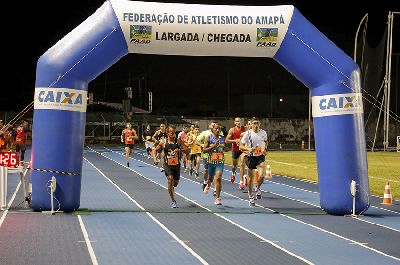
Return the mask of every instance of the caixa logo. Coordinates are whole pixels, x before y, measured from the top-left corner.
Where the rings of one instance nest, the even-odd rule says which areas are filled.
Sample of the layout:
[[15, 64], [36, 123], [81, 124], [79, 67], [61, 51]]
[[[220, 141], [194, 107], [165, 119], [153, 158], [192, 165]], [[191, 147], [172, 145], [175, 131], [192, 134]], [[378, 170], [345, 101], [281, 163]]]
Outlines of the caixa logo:
[[45, 109], [66, 110], [73, 111], [86, 112], [87, 98], [87, 91], [63, 88], [36, 88], [35, 93], [35, 109]]
[[363, 112], [362, 101], [362, 97], [360, 93], [352, 93], [350, 94], [340, 94], [320, 96], [315, 96], [312, 101], [313, 107], [313, 117], [318, 117], [349, 114], [361, 113]]

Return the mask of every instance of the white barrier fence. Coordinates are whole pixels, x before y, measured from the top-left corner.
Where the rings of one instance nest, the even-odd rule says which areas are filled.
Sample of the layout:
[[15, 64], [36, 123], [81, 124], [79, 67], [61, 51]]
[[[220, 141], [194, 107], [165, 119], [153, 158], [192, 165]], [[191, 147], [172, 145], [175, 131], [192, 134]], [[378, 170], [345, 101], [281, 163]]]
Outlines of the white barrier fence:
[[25, 179], [25, 176], [27, 171], [25, 168], [25, 172], [23, 166], [19, 166], [18, 168], [10, 168], [2, 166], [0, 166], [0, 210], [6, 210], [7, 206], [7, 186], [8, 174], [12, 174], [19, 173], [20, 175], [21, 184], [23, 191], [24, 202], [27, 195]]

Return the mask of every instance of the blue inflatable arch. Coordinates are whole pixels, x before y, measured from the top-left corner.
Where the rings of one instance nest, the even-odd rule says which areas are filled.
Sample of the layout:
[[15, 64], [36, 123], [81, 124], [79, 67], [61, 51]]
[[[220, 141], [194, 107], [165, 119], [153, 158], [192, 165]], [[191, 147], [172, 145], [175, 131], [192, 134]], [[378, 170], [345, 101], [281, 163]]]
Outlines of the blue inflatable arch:
[[341, 215], [352, 213], [352, 196], [350, 192], [350, 183], [354, 179], [358, 186], [356, 198], [356, 213], [360, 213], [369, 208], [369, 189], [359, 69], [357, 65], [308, 21], [292, 6], [251, 7], [239, 6], [215, 6], [135, 2], [114, 0], [106, 2], [91, 16], [41, 56], [37, 64], [34, 117], [33, 124], [32, 168], [66, 172], [71, 174], [59, 174], [37, 170], [32, 170], [32, 209], [37, 210], [50, 210], [50, 199], [47, 184], [53, 175], [57, 177], [57, 197], [63, 211], [71, 211], [79, 208], [80, 200], [82, 163], [88, 83], [128, 53], [136, 53], [205, 56], [227, 56], [272, 57], [308, 87], [312, 94], [314, 129], [317, 159], [321, 207], [330, 214]]

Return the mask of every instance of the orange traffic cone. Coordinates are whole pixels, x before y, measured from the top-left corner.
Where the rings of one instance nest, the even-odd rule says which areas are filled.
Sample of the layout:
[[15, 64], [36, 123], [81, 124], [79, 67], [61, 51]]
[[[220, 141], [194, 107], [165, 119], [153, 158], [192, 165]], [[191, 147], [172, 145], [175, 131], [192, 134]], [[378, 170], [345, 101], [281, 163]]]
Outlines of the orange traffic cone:
[[266, 167], [265, 178], [270, 179], [272, 179], [272, 174], [270, 165], [267, 165]]
[[391, 206], [389, 205], [394, 205], [392, 199], [392, 197], [390, 185], [388, 181], [387, 184], [386, 184], [384, 193], [383, 202], [381, 204], [387, 205]]

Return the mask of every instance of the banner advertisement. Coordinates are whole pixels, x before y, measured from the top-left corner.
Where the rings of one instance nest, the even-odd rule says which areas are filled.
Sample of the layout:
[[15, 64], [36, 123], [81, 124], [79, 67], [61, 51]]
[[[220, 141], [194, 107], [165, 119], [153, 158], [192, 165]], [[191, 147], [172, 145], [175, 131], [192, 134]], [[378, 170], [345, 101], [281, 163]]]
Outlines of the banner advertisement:
[[86, 112], [87, 104], [87, 91], [65, 88], [43, 88], [37, 87], [35, 90], [34, 109], [42, 109], [61, 110], [82, 112]]
[[312, 114], [314, 118], [320, 117], [349, 114], [359, 114], [363, 113], [362, 97], [362, 93], [350, 93], [348, 94], [336, 94], [332, 95], [316, 96], [312, 97]]
[[202, 56], [220, 56], [273, 57], [279, 48], [285, 36], [292, 17], [294, 7], [289, 5], [285, 6], [238, 6], [216, 5], [180, 4], [111, 0], [112, 4], [124, 34], [130, 53], [177, 55]]

